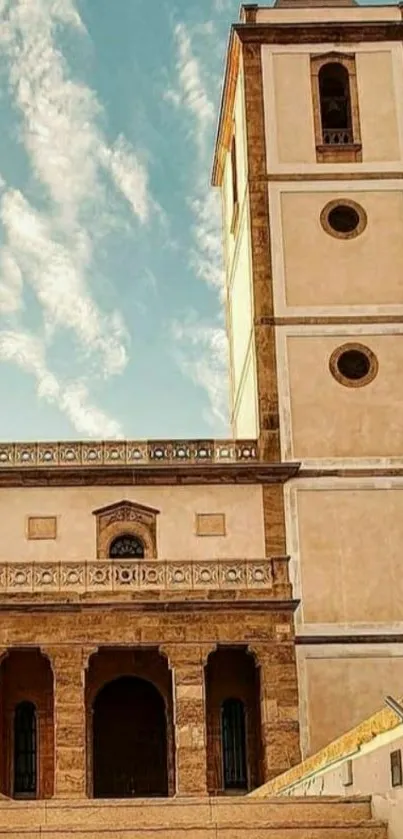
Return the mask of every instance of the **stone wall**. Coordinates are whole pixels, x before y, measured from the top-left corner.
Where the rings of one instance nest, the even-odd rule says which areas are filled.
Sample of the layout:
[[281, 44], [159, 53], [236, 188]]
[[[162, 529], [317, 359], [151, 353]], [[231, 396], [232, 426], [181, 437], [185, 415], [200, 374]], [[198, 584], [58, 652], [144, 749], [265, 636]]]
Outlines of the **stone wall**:
[[[49, 659], [54, 679], [54, 725], [55, 751], [54, 792], [57, 797], [82, 798], [91, 793], [91, 739], [89, 729], [90, 705], [95, 692], [106, 681], [121, 674], [146, 672], [165, 697], [171, 741], [175, 740], [175, 749], [170, 747], [170, 792], [180, 795], [207, 795], [207, 765], [208, 749], [206, 732], [205, 669], [209, 655], [219, 647], [237, 647], [252, 653], [259, 672], [254, 682], [261, 687], [255, 699], [260, 708], [262, 753], [260, 757], [259, 780], [266, 781], [299, 760], [298, 699], [292, 619], [292, 611], [280, 606], [275, 610], [256, 604], [254, 608], [239, 608], [234, 603], [226, 610], [222, 603], [217, 611], [212, 604], [191, 613], [178, 604], [175, 610], [163, 612], [123, 603], [101, 608], [90, 604], [86, 607], [65, 603], [64, 606], [3, 611], [0, 623], [0, 646], [4, 653], [17, 649], [36, 649]], [[48, 764], [40, 769], [48, 778], [39, 791], [41, 795], [51, 794], [54, 769]], [[165, 671], [159, 663], [157, 651], [166, 658]], [[8, 770], [3, 767], [3, 779], [10, 777]], [[53, 714], [49, 708], [47, 718], [49, 726]], [[258, 781], [252, 772], [251, 781], [254, 786]], [[6, 656], [3, 667], [12, 659]]]

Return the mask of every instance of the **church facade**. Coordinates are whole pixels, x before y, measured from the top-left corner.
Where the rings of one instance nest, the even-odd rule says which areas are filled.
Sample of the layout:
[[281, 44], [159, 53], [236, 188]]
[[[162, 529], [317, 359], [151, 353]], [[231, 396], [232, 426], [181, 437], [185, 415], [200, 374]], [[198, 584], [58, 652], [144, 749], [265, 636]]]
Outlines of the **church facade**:
[[387, 693], [400, 695], [403, 675], [402, 570], [403, 518], [403, 406], [400, 358], [403, 353], [403, 115], [402, 8], [395, 6], [359, 6], [347, 0], [279, 0], [273, 8], [245, 5], [230, 37], [213, 175], [222, 195], [232, 399], [233, 435], [259, 439], [261, 457], [270, 462], [300, 463], [298, 474], [284, 484], [285, 553], [290, 556], [290, 579], [296, 601], [295, 624], [302, 754], [311, 754], [380, 708]]
[[197, 797], [245, 793], [270, 780], [378, 708], [386, 693], [401, 693], [403, 643], [401, 549], [403, 538], [403, 400], [401, 395], [403, 227], [403, 27], [400, 7], [365, 7], [284, 0], [272, 8], [245, 5], [231, 32], [212, 179], [222, 193], [233, 430], [232, 440], [0, 444], [0, 793], [15, 799]]

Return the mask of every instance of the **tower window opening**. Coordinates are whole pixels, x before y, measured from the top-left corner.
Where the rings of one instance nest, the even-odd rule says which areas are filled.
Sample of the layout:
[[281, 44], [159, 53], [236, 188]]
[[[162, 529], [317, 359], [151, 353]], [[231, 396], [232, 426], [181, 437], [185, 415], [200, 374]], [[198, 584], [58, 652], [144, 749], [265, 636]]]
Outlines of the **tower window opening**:
[[350, 83], [348, 70], [340, 62], [330, 62], [323, 65], [319, 72], [319, 83], [320, 107], [322, 130], [322, 140], [324, 145], [330, 145], [341, 146], [353, 143], [352, 111], [351, 106]]
[[360, 217], [357, 211], [353, 207], [341, 204], [331, 210], [329, 214], [328, 219], [330, 226], [337, 232], [346, 234], [354, 232], [358, 226], [360, 221]]
[[231, 225], [230, 230], [233, 235], [235, 232], [239, 215], [239, 205], [238, 184], [237, 161], [236, 142], [235, 133], [233, 133], [230, 152], [231, 162], [232, 193], [233, 203]]
[[232, 138], [231, 147], [231, 161], [232, 183], [233, 206], [238, 205], [238, 185], [237, 166], [236, 145], [235, 134]]
[[367, 347], [361, 344], [350, 343], [340, 346], [333, 353], [329, 361], [330, 371], [335, 379], [341, 384], [347, 387], [361, 387], [370, 383], [376, 376], [378, 372], [378, 361], [374, 353]]

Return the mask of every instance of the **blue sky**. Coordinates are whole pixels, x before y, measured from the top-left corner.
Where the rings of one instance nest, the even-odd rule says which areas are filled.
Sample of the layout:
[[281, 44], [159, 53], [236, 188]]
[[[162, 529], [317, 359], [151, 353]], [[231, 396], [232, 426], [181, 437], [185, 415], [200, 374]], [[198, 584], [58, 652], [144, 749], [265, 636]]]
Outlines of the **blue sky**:
[[227, 436], [228, 432], [227, 356], [222, 301], [221, 233], [218, 197], [209, 184], [226, 42], [230, 23], [238, 18], [239, 0], [176, 0], [0, 0], [0, 372], [0, 438], [33, 440], [84, 438], [155, 438]]

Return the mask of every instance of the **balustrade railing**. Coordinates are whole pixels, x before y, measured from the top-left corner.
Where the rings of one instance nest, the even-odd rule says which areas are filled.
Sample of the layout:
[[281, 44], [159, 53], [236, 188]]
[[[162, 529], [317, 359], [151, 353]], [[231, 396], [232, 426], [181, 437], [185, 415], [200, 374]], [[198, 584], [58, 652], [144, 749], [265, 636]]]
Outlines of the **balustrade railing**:
[[341, 146], [346, 145], [353, 144], [353, 133], [351, 129], [330, 130], [326, 129], [323, 132], [323, 145], [330, 145]]
[[0, 443], [0, 469], [14, 467], [22, 468], [43, 467], [103, 467], [169, 464], [233, 463], [256, 461], [258, 457], [257, 442], [253, 440], [233, 440], [188, 440], [100, 442], [40, 443]]
[[130, 590], [173, 590], [240, 589], [271, 589], [277, 584], [285, 586], [288, 582], [288, 557], [273, 557], [264, 559], [248, 560], [168, 561], [160, 560], [150, 561], [146, 560], [28, 563], [0, 563], [0, 595], [22, 593], [51, 593], [120, 592]]

